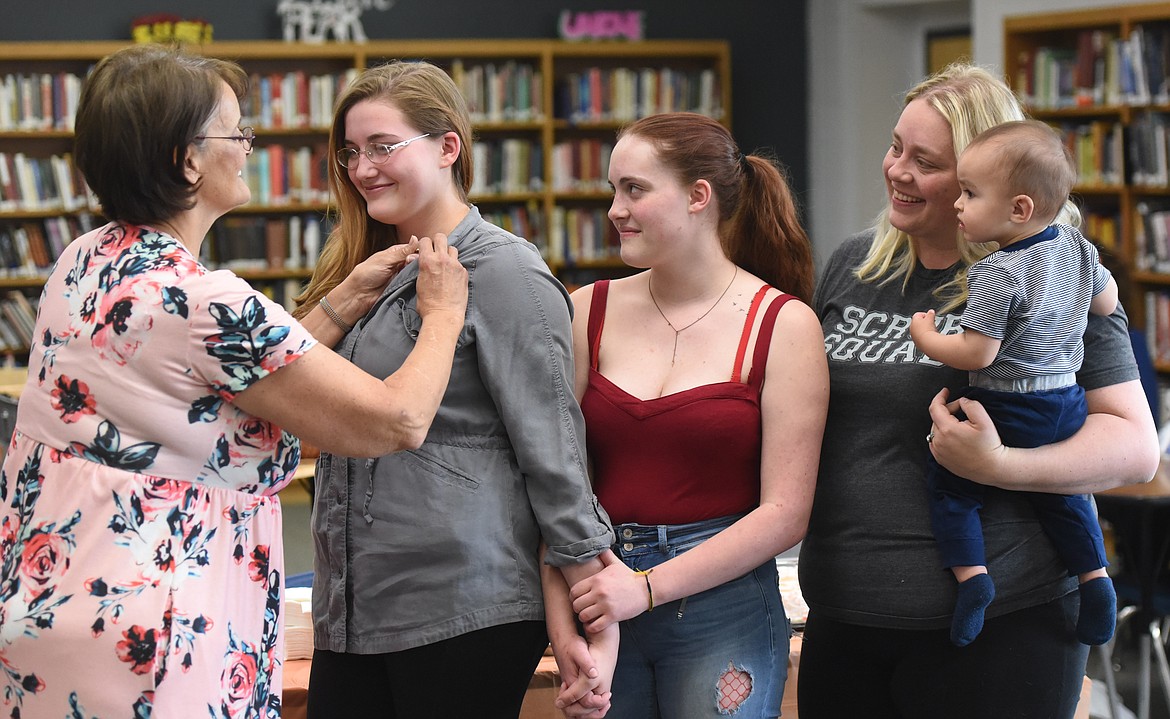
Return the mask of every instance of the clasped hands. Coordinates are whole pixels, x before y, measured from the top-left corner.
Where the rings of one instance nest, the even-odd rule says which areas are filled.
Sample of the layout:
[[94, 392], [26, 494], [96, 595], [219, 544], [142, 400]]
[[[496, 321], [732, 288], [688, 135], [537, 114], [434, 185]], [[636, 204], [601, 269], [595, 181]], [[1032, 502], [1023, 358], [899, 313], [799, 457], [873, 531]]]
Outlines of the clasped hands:
[[649, 599], [646, 581], [617, 558], [611, 550], [599, 556], [605, 566], [602, 570], [578, 582], [570, 589], [570, 598], [574, 612], [587, 632], [596, 633], [604, 631], [607, 627], [637, 616], [649, 608]]
[[600, 719], [609, 710], [610, 696], [609, 687], [617, 652], [618, 622], [632, 618], [647, 610], [649, 603], [645, 579], [627, 567], [609, 550], [599, 556], [604, 569], [574, 584], [569, 592], [573, 610], [586, 632], [586, 637], [574, 637], [567, 646], [559, 648], [557, 659], [562, 675], [561, 692], [555, 703], [567, 716]]

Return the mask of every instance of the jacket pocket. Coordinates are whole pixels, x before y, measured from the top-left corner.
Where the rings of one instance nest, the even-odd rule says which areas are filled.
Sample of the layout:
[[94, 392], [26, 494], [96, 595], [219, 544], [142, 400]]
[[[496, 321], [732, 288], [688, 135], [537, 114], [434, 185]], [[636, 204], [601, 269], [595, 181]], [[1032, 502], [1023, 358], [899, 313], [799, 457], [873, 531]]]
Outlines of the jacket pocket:
[[477, 490], [480, 482], [455, 466], [433, 455], [426, 452], [424, 448], [402, 452], [403, 458], [413, 466], [424, 471], [430, 476], [446, 484], [473, 492]]

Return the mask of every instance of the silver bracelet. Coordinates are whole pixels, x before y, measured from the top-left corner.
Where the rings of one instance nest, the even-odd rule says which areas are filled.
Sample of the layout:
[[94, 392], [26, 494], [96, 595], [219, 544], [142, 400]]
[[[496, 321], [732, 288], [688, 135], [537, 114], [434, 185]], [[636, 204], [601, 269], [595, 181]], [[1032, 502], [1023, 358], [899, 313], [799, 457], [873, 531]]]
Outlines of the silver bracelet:
[[347, 324], [340, 316], [328, 301], [326, 297], [322, 297], [319, 302], [320, 306], [326, 314], [338, 328], [342, 330], [343, 334], [347, 334], [353, 329], [353, 325]]

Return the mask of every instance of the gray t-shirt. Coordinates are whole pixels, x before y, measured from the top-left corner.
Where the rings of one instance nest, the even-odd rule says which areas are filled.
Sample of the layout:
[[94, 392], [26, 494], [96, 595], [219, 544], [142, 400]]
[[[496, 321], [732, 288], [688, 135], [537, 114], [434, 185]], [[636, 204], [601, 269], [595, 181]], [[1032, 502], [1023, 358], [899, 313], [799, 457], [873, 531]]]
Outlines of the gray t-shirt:
[[[830, 374], [830, 403], [817, 486], [808, 534], [801, 547], [799, 567], [802, 592], [812, 611], [839, 620], [874, 627], [917, 629], [948, 628], [955, 599], [955, 579], [941, 566], [930, 524], [925, 474], [930, 399], [944, 386], [954, 390], [967, 384], [967, 373], [935, 362], [916, 349], [907, 329], [912, 313], [941, 306], [931, 292], [954, 276], [955, 268], [928, 270], [919, 265], [904, 290], [900, 278], [885, 284], [859, 281], [852, 272], [865, 257], [873, 234], [867, 233], [848, 239], [834, 254], [822, 273], [813, 304], [822, 322]], [[996, 583], [996, 599], [987, 612], [990, 617], [1043, 603], [1076, 589], [1026, 501], [1016, 493], [989, 487], [981, 514], [990, 573]], [[1077, 380], [1087, 391], [1139, 378], [1127, 332], [1125, 315], [1120, 308], [1111, 318], [1091, 317], [1085, 336], [1086, 355]], [[956, 331], [961, 308], [940, 316], [940, 331]]]

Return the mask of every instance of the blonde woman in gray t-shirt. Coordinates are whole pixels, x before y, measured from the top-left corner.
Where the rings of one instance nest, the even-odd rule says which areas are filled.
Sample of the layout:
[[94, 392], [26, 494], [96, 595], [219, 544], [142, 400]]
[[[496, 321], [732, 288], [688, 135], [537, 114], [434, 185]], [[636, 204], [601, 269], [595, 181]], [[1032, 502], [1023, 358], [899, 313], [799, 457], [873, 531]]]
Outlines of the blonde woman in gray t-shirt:
[[[916, 349], [907, 329], [914, 312], [936, 306], [941, 331], [955, 332], [964, 301], [966, 268], [981, 255], [960, 238], [953, 204], [960, 194], [955, 159], [973, 136], [992, 125], [1024, 118], [1018, 103], [1004, 83], [981, 68], [957, 64], [910, 90], [882, 166], [889, 201], [874, 229], [844, 242], [825, 266], [813, 304], [822, 321], [830, 374], [830, 407], [810, 525], [800, 556], [800, 581], [810, 612], [804, 639], [798, 694], [802, 718], [1073, 716], [1089, 650], [1076, 639], [1077, 590], [1026, 502], [1015, 490], [1082, 494], [1150, 479], [1158, 464], [1156, 433], [1138, 377], [1122, 313], [1090, 319], [1085, 336], [1085, 359], [1076, 380], [1086, 389], [1088, 417], [1083, 428], [1067, 440], [1035, 449], [1007, 449], [979, 403], [961, 400], [968, 422], [960, 422], [946, 403], [948, 392], [967, 385], [967, 373], [935, 362]], [[997, 592], [980, 636], [965, 648], [952, 645], [949, 630], [955, 598], [955, 580], [940, 568], [929, 517], [925, 479], [926, 437], [932, 432], [934, 458], [956, 474], [989, 486], [982, 515], [989, 570], [997, 579]]]

